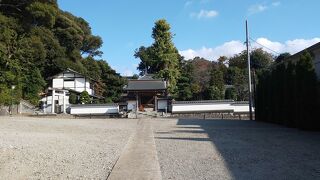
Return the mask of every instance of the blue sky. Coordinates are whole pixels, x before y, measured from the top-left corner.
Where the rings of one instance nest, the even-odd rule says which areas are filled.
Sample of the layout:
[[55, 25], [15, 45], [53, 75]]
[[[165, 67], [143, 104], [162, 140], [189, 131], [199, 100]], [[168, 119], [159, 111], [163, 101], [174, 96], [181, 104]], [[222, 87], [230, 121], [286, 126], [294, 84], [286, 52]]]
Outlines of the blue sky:
[[172, 32], [175, 36], [173, 40], [180, 53], [188, 59], [198, 56], [213, 60], [222, 55], [230, 56], [240, 52], [244, 49], [245, 33], [244, 24], [246, 19], [249, 19], [250, 33], [250, 37], [260, 44], [256, 44], [253, 40], [250, 47], [254, 48], [261, 47], [261, 44], [278, 53], [287, 52], [294, 53], [320, 41], [320, 28], [318, 11], [320, 6], [320, 0], [282, 0], [278, 1], [262, 0], [170, 0], [92, 0], [88, 1], [82, 0], [73, 1], [63, 0], [58, 0], [60, 8], [73, 14], [82, 17], [87, 20], [92, 28], [93, 33], [102, 37], [104, 43], [101, 49], [104, 53], [102, 58], [106, 60], [115, 69], [123, 75], [130, 75], [137, 72], [136, 67], [140, 60], [133, 58], [134, 50], [142, 45], [147, 46], [152, 44], [151, 32], [155, 21], [163, 18], [167, 20], [171, 26]]

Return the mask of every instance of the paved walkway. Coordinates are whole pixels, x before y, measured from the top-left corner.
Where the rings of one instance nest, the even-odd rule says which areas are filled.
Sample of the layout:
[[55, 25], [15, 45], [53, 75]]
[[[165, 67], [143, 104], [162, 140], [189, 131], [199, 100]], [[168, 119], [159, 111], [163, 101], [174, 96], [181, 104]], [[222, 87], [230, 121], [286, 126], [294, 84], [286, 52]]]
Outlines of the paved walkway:
[[151, 124], [150, 119], [140, 119], [138, 122], [138, 126], [136, 131], [134, 135], [130, 139], [115, 166], [112, 171], [108, 179], [111, 180], [129, 179], [136, 180], [146, 180], [144, 179], [153, 180], [158, 180], [162, 179], [161, 174], [160, 168], [157, 155], [153, 132]]

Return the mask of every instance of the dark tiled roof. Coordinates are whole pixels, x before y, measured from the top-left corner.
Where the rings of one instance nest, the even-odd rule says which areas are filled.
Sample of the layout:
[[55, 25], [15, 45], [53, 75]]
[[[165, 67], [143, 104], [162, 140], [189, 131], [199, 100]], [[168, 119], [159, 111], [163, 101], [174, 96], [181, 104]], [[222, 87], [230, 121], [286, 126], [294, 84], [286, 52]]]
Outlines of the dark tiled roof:
[[74, 73], [84, 77], [93, 81], [97, 82], [98, 81], [92, 78], [82, 74], [72, 69], [68, 68], [65, 70], [61, 71], [57, 74], [53, 76], [47, 78], [46, 80], [50, 80], [56, 78], [59, 74], [64, 73]]
[[123, 89], [128, 90], [167, 90], [165, 81], [159, 80], [129, 80], [128, 85]]
[[198, 101], [173, 101], [172, 104], [178, 104], [176, 105], [181, 104], [210, 104], [225, 103], [234, 103], [234, 100], [202, 100]]
[[146, 74], [144, 75], [138, 78], [140, 79], [137, 80], [156, 80], [160, 81], [163, 79], [159, 79], [155, 77], [155, 74]]
[[102, 107], [111, 106], [116, 107], [120, 104], [116, 103], [108, 103], [106, 104], [73, 104], [69, 106], [74, 107]]

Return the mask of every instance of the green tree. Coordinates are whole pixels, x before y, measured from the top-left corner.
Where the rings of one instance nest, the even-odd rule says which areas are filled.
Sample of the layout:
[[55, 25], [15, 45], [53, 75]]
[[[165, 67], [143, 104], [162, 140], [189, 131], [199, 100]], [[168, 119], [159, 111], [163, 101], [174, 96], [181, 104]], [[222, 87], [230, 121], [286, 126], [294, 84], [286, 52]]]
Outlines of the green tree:
[[[273, 58], [272, 54], [269, 53], [260, 48], [256, 49], [254, 49], [254, 50], [250, 52], [250, 56], [251, 68], [258, 70], [267, 68], [268, 67], [272, 64], [273, 60]], [[237, 67], [241, 69], [246, 69], [247, 67], [247, 50], [241, 52], [241, 53], [234, 56], [229, 59], [229, 66], [232, 67]]]
[[139, 75], [138, 74], [134, 74], [132, 77], [132, 79], [139, 79]]
[[39, 94], [43, 89], [46, 83], [45, 82], [45, 81], [41, 75], [39, 70], [36, 68], [32, 70], [31, 69], [27, 72], [26, 73], [23, 79], [23, 83], [22, 81], [23, 87], [22, 86], [23, 93], [23, 97], [25, 100], [29, 100], [32, 104], [38, 105], [39, 103], [40, 98], [41, 98]]
[[265, 51], [261, 48], [260, 48], [253, 50], [250, 54], [251, 66], [253, 69], [258, 70], [264, 69], [268, 67], [272, 64], [274, 60], [273, 59], [273, 55]]
[[319, 122], [315, 118], [317, 114], [317, 107], [318, 103], [317, 90], [317, 77], [315, 72], [315, 68], [313, 63], [313, 59], [309, 52], [305, 51], [300, 57], [300, 59], [297, 63], [296, 67], [297, 87], [297, 92], [299, 92], [297, 97], [297, 101], [299, 112], [298, 110], [299, 127], [304, 129], [308, 129], [319, 128]]
[[45, 84], [45, 80], [59, 72], [69, 68], [95, 79], [94, 87], [101, 96], [104, 92], [105, 97], [109, 97], [114, 101], [119, 100], [123, 84], [121, 76], [119, 75], [107, 65], [100, 66], [95, 57], [103, 54], [99, 49], [103, 43], [100, 37], [92, 35], [90, 24], [80, 17], [76, 17], [70, 13], [60, 10], [56, 0], [2, 0], [0, 3], [0, 105], [10, 103], [11, 91], [11, 85], [17, 85], [14, 93], [17, 101], [21, 98], [28, 100], [34, 104], [38, 104], [39, 95], [44, 91]]
[[224, 91], [224, 85], [223, 72], [219, 70], [221, 69], [214, 69], [211, 71], [211, 75], [209, 84], [212, 86], [212, 85], [215, 86], [221, 90]]
[[207, 90], [207, 98], [211, 100], [220, 100], [224, 98], [223, 94], [224, 92], [216, 86], [212, 85], [213, 86], [209, 86]]
[[194, 68], [192, 64], [188, 61], [182, 61], [181, 64], [181, 75], [178, 80], [177, 85], [177, 97], [176, 95], [177, 100], [181, 100], [185, 101], [188, 100], [192, 100], [193, 98], [192, 84], [193, 80], [193, 72]]
[[146, 73], [155, 74], [158, 72], [158, 68], [156, 65], [156, 60], [152, 58], [152, 48], [150, 47], [146, 47], [142, 46], [138, 49], [136, 49], [134, 56], [135, 58], [139, 58], [141, 61], [138, 66], [137, 68], [140, 72], [140, 75], [142, 75]]
[[95, 60], [91, 57], [87, 57], [87, 58], [81, 61], [84, 67], [87, 71], [86, 75], [87, 74], [90, 77], [95, 80], [99, 80], [99, 79], [101, 75], [101, 71], [99, 66], [96, 60]]
[[227, 88], [225, 91], [225, 99], [233, 100], [237, 100], [237, 93], [235, 89], [236, 88]]
[[117, 102], [120, 100], [122, 91], [123, 91], [123, 88], [125, 81], [122, 77], [111, 68], [106, 61], [100, 60], [101, 61], [97, 61], [97, 63], [100, 68], [101, 76], [100, 74], [101, 81], [103, 84], [103, 89], [102, 96], [105, 97], [106, 102]]
[[217, 68], [216, 68], [211, 71], [211, 75], [208, 89], [207, 90], [207, 98], [210, 99], [216, 100], [220, 100], [224, 98], [224, 93], [225, 89], [224, 85], [223, 72], [221, 71]]
[[53, 28], [56, 19], [55, 19], [58, 13], [58, 11], [55, 6], [50, 5], [50, 4], [39, 2], [34, 2], [27, 7], [26, 8], [27, 12], [29, 13], [32, 24], [36, 26], [44, 26], [49, 28]]
[[191, 91], [193, 94], [193, 98], [191, 99], [196, 100], [202, 100], [204, 99], [203, 95], [204, 96], [202, 92], [203, 92], [201, 88], [201, 85], [198, 83], [192, 83], [191, 86]]
[[170, 93], [174, 93], [176, 90], [176, 86], [177, 80], [180, 76], [179, 67], [179, 62], [180, 56], [177, 49], [174, 45], [172, 41], [173, 36], [170, 30], [170, 25], [163, 19], [156, 21], [152, 33], [152, 38], [154, 39], [154, 43], [149, 47], [140, 47], [139, 50], [136, 50], [135, 57], [140, 58], [141, 62], [138, 68], [142, 73], [146, 69], [152, 73], [156, 73], [157, 77], [164, 78], [168, 83], [168, 89]]
[[87, 91], [83, 91], [80, 95], [80, 99], [79, 100], [81, 104], [89, 104], [91, 101], [91, 99]]
[[98, 49], [102, 46], [102, 40], [99, 36], [95, 36], [89, 35], [87, 37], [86, 35], [83, 41], [82, 46], [80, 50], [81, 50], [82, 54], [87, 54], [91, 57], [97, 56], [101, 56], [103, 52]]
[[75, 93], [71, 92], [69, 96], [69, 103], [72, 104], [78, 104], [77, 97], [77, 95]]
[[[41, 62], [41, 66], [38, 66], [41, 71], [42, 76], [44, 77], [48, 77], [52, 76], [56, 74], [61, 70], [57, 64], [55, 63], [58, 59], [62, 59], [66, 57], [65, 50], [60, 44], [58, 40], [55, 36], [53, 32], [51, 30], [44, 27], [33, 27], [30, 32], [30, 36], [34, 37], [38, 37], [43, 45], [45, 52], [45, 56], [44, 61]], [[67, 58], [64, 59], [67, 60]]]
[[256, 116], [258, 120], [279, 123], [292, 127], [296, 127], [304, 129], [320, 129], [319, 122], [316, 118], [317, 112], [317, 108], [319, 104], [318, 99], [319, 95], [317, 91], [317, 78], [314, 67], [312, 56], [308, 52], [304, 52], [300, 55], [300, 59], [296, 62], [289, 61], [287, 65], [280, 63], [270, 69], [259, 76], [259, 81], [257, 89], [256, 106]]
[[291, 54], [287, 52], [285, 53], [281, 53], [275, 60], [276, 63], [281, 63], [282, 62], [287, 58], [291, 56]]
[[237, 96], [236, 100], [241, 101], [249, 100], [248, 99], [248, 85], [247, 74], [247, 70], [245, 69], [241, 69], [237, 67], [229, 67], [227, 71], [227, 75], [226, 80], [228, 85], [233, 85], [234, 88], [236, 92]]

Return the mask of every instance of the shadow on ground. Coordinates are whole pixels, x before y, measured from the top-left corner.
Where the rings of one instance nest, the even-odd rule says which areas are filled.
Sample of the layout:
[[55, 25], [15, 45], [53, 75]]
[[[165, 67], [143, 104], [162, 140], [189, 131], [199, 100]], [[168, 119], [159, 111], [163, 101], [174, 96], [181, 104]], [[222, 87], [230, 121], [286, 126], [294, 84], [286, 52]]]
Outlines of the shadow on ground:
[[[170, 134], [169, 136], [163, 137], [155, 137], [158, 139], [166, 139], [186, 141], [211, 141], [214, 148], [216, 148], [222, 156], [229, 171], [233, 179], [320, 179], [320, 132], [309, 132], [292, 129], [276, 125], [253, 121], [241, 120], [221, 120], [179, 119], [176, 126], [171, 131], [165, 132], [156, 132], [160, 134]], [[199, 137], [194, 134], [206, 133], [208, 137]], [[188, 137], [178, 135], [182, 133], [184, 134], [189, 133]]]

